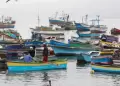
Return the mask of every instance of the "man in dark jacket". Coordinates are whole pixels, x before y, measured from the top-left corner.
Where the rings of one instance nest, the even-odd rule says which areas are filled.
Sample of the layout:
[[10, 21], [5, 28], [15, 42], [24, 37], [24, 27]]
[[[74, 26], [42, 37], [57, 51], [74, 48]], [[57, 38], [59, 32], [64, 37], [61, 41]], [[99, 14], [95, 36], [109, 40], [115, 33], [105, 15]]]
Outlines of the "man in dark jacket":
[[35, 49], [32, 47], [30, 47], [29, 53], [33, 58], [35, 55]]
[[48, 49], [46, 44], [44, 44], [43, 57], [43, 62], [48, 62]]

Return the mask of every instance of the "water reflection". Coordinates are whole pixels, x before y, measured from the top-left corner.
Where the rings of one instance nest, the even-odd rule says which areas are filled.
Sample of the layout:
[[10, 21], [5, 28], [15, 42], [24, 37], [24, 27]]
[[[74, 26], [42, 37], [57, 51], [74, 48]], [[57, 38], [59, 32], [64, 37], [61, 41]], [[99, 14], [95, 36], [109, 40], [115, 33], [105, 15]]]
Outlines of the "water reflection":
[[48, 73], [44, 72], [43, 73], [43, 81], [48, 81], [49, 79]]

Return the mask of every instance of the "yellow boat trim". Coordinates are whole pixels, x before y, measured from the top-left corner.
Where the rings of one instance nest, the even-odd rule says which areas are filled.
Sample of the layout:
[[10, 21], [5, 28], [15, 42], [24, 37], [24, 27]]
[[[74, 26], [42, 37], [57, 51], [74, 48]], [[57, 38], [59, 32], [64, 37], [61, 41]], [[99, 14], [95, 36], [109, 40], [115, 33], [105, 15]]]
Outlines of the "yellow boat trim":
[[116, 43], [105, 42], [100, 40], [100, 44], [109, 46], [114, 47], [120, 47], [120, 44]]
[[101, 68], [114, 70], [120, 70], [120, 67], [116, 67], [106, 66], [107, 67], [103, 66], [93, 65], [90, 66], [94, 67]]
[[54, 62], [42, 63], [24, 63], [12, 62], [7, 62], [7, 65], [10, 66], [39, 66], [42, 65], [40, 66], [45, 65], [53, 64], [58, 65], [63, 64], [67, 64], [67, 61], [62, 61], [64, 62]]
[[109, 51], [105, 52], [100, 52], [100, 54], [110, 54], [108, 53], [112, 54], [115, 53], [113, 51], [107, 52]]

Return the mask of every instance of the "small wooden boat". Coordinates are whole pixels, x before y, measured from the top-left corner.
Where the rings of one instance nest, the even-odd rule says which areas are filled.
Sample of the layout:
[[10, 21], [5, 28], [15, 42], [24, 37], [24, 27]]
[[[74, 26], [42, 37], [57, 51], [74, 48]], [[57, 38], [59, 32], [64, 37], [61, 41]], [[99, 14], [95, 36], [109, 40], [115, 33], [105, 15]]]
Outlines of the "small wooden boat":
[[114, 48], [115, 49], [119, 49], [120, 47], [120, 43], [114, 42], [115, 43], [101, 41], [99, 43], [101, 47], [103, 47], [109, 49]]
[[108, 64], [106, 65], [111, 64], [112, 64], [112, 59], [111, 61], [112, 56], [110, 55], [107, 55], [103, 56], [93, 56], [91, 60], [91, 64], [104, 64], [102, 65]]
[[86, 62], [91, 62], [91, 58], [94, 56], [99, 56], [99, 53], [101, 52], [97, 51], [91, 51], [87, 53], [82, 53], [82, 57], [79, 57], [78, 59], [79, 61], [79, 58], [84, 58], [82, 59]]
[[110, 42], [111, 43], [115, 41], [116, 42], [120, 41], [117, 39], [119, 38], [111, 35], [102, 35], [100, 38], [101, 41], [106, 42]]
[[29, 63], [21, 62], [9, 62], [11, 61], [7, 62], [8, 69], [8, 72], [19, 72], [32, 71], [48, 70], [59, 69], [66, 69], [67, 67], [67, 61], [65, 60], [53, 60], [55, 61], [50, 61], [46, 63], [40, 62], [33, 62]]
[[120, 53], [118, 51], [120, 50], [117, 50], [115, 54], [114, 52], [114, 55], [111, 55], [107, 56], [109, 55], [103, 56], [101, 56], [92, 58], [91, 62], [91, 66], [92, 70], [94, 70], [96, 72], [101, 72], [114, 73], [120, 73], [120, 58], [119, 60]]
[[117, 65], [91, 65], [93, 71], [94, 70], [96, 72], [100, 72], [113, 73], [120, 73], [120, 64], [119, 66]]

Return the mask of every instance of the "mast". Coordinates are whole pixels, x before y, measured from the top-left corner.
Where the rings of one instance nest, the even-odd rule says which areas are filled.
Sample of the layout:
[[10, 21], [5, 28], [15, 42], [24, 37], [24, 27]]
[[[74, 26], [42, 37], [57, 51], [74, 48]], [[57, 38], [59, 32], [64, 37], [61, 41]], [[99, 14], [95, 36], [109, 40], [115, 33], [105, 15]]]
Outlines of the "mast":
[[99, 17], [101, 16], [97, 15], [97, 22], [99, 27], [99, 24], [100, 20]]
[[58, 12], [56, 12], [55, 16], [55, 20], [57, 18]]
[[[4, 22], [4, 15], [2, 15], [2, 25]], [[4, 40], [4, 32], [5, 32], [3, 27], [3, 42]]]
[[38, 11], [38, 28], [40, 23], [39, 13]]
[[88, 15], [86, 15], [85, 20], [86, 24], [88, 24], [87, 19], [88, 21]]
[[82, 15], [82, 24], [84, 21], [84, 17]]
[[97, 21], [93, 19], [91, 20], [93, 27], [95, 25], [95, 21]]

